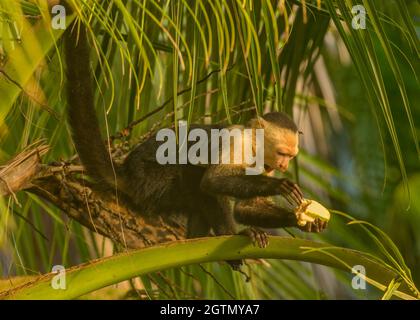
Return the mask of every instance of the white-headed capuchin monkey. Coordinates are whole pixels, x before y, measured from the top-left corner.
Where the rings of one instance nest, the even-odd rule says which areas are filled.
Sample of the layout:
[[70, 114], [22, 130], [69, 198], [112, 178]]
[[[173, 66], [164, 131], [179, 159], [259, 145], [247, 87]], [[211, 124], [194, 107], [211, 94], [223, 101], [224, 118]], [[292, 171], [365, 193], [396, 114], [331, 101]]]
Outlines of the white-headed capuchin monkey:
[[[298, 130], [293, 121], [284, 113], [272, 112], [250, 122], [246, 127], [264, 129], [264, 154], [265, 172], [259, 175], [246, 175], [244, 165], [217, 164], [204, 166], [188, 164], [162, 165], [156, 162], [156, 152], [161, 142], [157, 142], [155, 135], [137, 146], [128, 156], [122, 165], [112, 162], [102, 138], [94, 107], [92, 80], [90, 73], [89, 47], [86, 31], [83, 25], [79, 28], [73, 24], [66, 30], [65, 43], [67, 71], [68, 117], [73, 139], [80, 158], [89, 175], [97, 182], [98, 188], [118, 189], [118, 194], [142, 214], [157, 215], [176, 213], [188, 214], [187, 234], [189, 238], [211, 235], [229, 235], [236, 234], [236, 222], [249, 226], [243, 233], [250, 236], [255, 243], [262, 247], [267, 246], [267, 235], [256, 227], [276, 228], [285, 227], [298, 227], [295, 215], [292, 211], [277, 206], [270, 200], [270, 196], [281, 195], [297, 206], [302, 202], [303, 196], [298, 186], [289, 180], [266, 176], [272, 170], [286, 171], [290, 162], [298, 153]], [[327, 225], [319, 220], [305, 226], [305, 231], [314, 232], [322, 231]], [[221, 127], [213, 126], [198, 126], [207, 130]]]

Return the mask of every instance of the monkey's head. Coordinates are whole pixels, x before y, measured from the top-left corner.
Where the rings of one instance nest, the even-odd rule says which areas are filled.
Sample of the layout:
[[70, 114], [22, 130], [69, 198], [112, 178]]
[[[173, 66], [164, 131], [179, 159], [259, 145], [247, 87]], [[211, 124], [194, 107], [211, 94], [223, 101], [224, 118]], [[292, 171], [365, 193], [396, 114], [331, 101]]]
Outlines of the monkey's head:
[[298, 147], [299, 141], [299, 131], [296, 125], [288, 115], [282, 112], [271, 112], [255, 120], [254, 123], [257, 127], [264, 129], [264, 161], [267, 171], [270, 171], [274, 169], [284, 172], [288, 169], [289, 163], [298, 153], [299, 149]]

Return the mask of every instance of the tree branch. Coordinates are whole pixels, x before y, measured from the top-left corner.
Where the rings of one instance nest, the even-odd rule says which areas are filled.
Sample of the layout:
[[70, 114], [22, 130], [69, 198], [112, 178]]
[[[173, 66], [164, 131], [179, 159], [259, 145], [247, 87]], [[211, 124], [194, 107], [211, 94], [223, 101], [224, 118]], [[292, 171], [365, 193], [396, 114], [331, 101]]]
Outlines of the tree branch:
[[38, 143], [29, 147], [16, 156], [4, 166], [0, 166], [0, 196], [12, 195], [23, 190], [30, 192], [49, 202], [60, 209], [71, 218], [77, 221], [89, 229], [113, 240], [128, 248], [140, 248], [158, 243], [166, 242], [184, 238], [186, 221], [183, 216], [149, 216], [144, 213], [139, 213], [123, 205], [118, 199], [116, 195], [94, 191], [92, 187], [92, 183], [83, 176], [83, 167], [74, 160], [70, 163], [52, 163], [48, 165], [42, 165], [40, 157], [48, 151], [48, 146]]

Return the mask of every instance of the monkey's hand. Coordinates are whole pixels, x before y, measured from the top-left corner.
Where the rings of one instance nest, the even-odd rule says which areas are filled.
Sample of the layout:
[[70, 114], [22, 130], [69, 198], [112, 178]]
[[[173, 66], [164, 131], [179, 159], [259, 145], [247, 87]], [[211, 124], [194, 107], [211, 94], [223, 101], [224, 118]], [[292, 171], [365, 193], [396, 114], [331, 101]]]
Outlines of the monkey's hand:
[[[268, 234], [264, 231], [261, 229], [254, 227], [248, 227], [237, 234], [242, 235], [248, 236], [251, 240], [254, 246], [259, 246], [257, 247], [263, 248], [267, 247], [268, 243]], [[231, 266], [231, 268], [235, 271], [239, 271], [243, 263], [243, 260], [230, 260], [226, 262]]]
[[251, 240], [254, 246], [259, 246], [257, 247], [263, 248], [267, 247], [268, 243], [268, 235], [264, 230], [254, 227], [249, 227], [239, 232], [240, 235], [244, 235], [249, 237]]
[[324, 221], [318, 218], [317, 218], [312, 222], [308, 222], [303, 226], [299, 226], [297, 223], [297, 227], [301, 230], [307, 232], [318, 233], [323, 231], [327, 228], [328, 222], [326, 221]]
[[290, 204], [294, 206], [295, 205], [300, 206], [303, 201], [303, 194], [298, 185], [286, 178], [282, 178], [284, 179], [279, 179], [279, 189], [281, 193], [281, 194]]
[[300, 229], [307, 232], [321, 232], [325, 229], [330, 218], [330, 212], [324, 207], [319, 203], [313, 200], [305, 199], [300, 206], [295, 209], [295, 216], [297, 220], [297, 224]]

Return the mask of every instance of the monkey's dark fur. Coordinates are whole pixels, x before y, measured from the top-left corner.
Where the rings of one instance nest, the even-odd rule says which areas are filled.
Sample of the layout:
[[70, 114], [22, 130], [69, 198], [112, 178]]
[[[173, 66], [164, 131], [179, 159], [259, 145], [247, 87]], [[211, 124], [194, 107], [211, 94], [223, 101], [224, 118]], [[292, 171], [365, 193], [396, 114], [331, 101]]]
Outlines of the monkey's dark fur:
[[[159, 165], [155, 159], [158, 144], [153, 137], [138, 146], [131, 152], [122, 165], [116, 165], [112, 160], [103, 142], [94, 107], [92, 81], [90, 75], [89, 48], [85, 28], [81, 26], [67, 29], [65, 38], [66, 61], [67, 65], [68, 113], [73, 139], [80, 158], [88, 173], [101, 189], [118, 190], [118, 195], [134, 206], [139, 212], [147, 214], [166, 214], [174, 212], [188, 215], [187, 237], [196, 237], [209, 235], [212, 229], [215, 235], [235, 234], [235, 220], [245, 225], [275, 228], [279, 227], [296, 226], [297, 221], [293, 213], [283, 208], [277, 207], [266, 197], [276, 195], [293, 196], [298, 204], [302, 198], [299, 188], [287, 179], [279, 179], [266, 176], [246, 176], [244, 170], [224, 165], [217, 165], [210, 168], [191, 165]], [[263, 118], [278, 127], [297, 132], [296, 125], [284, 113], [270, 113]], [[234, 197], [236, 201], [233, 211], [228, 197]], [[261, 236], [253, 232], [250, 236], [255, 238]]]

